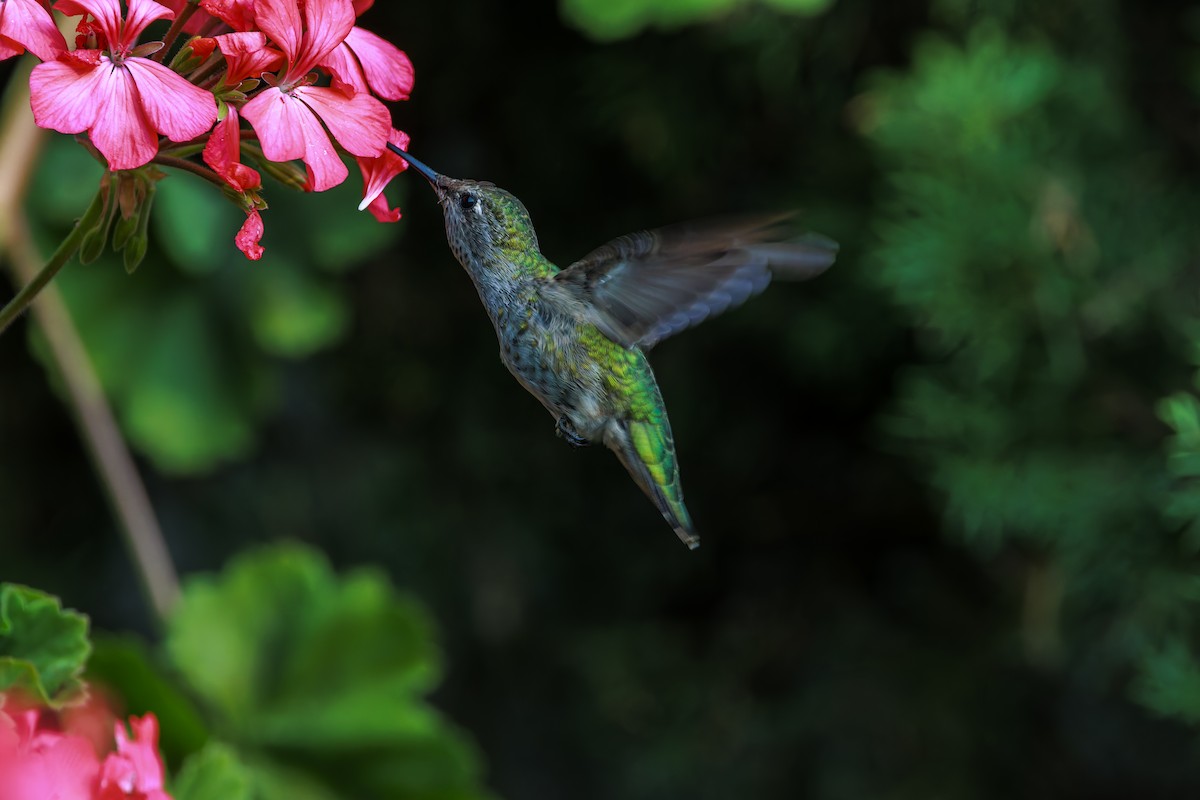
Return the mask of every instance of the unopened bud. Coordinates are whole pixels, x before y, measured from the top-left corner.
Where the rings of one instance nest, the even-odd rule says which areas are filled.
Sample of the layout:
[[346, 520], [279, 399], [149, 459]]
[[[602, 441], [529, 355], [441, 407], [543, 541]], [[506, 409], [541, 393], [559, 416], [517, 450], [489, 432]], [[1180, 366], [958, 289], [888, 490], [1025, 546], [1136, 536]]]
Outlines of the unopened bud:
[[274, 162], [264, 158], [258, 161], [260, 168], [266, 173], [290, 188], [301, 190], [306, 190], [308, 183], [306, 173], [292, 162]]
[[198, 68], [212, 55], [217, 43], [214, 38], [197, 36], [188, 41], [175, 55], [170, 65], [171, 69], [181, 74], [190, 72]]
[[84, 264], [93, 263], [102, 253], [108, 238], [108, 232], [116, 211], [116, 204], [115, 192], [111, 191], [111, 181], [107, 173], [101, 180], [101, 195], [103, 199], [103, 207], [92, 228], [84, 234], [79, 250], [79, 261]]
[[156, 186], [153, 182], [146, 185], [146, 194], [138, 213], [136, 229], [127, 239], [123, 252], [123, 261], [126, 272], [132, 274], [137, 268], [145, 257], [148, 247], [148, 228], [151, 209], [156, 191]]

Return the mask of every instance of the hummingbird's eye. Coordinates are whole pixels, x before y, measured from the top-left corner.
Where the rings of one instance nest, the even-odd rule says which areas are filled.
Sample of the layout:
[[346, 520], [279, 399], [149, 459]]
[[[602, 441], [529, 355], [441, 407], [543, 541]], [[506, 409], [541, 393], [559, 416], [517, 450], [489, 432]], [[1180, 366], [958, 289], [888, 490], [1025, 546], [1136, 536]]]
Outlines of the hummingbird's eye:
[[467, 192], [460, 195], [459, 203], [463, 210], [468, 210], [474, 206], [477, 202], [477, 198], [474, 194]]

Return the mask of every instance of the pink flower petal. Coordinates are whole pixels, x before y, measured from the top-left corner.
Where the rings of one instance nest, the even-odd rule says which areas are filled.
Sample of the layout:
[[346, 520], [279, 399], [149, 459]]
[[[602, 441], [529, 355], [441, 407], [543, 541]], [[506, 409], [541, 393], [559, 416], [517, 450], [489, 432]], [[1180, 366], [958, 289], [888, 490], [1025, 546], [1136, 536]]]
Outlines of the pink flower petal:
[[326, 57], [334, 48], [343, 43], [354, 26], [355, 15], [351, 0], [305, 0], [303, 5], [306, 27], [304, 40], [305, 48], [303, 63], [294, 67], [297, 73], [306, 72]]
[[163, 788], [164, 770], [162, 759], [158, 752], [158, 721], [153, 713], [140, 718], [131, 716], [129, 721], [133, 734], [133, 738], [126, 738], [124, 724], [119, 722], [114, 725], [118, 754], [128, 758], [135, 768], [137, 790], [144, 792]]
[[60, 12], [68, 16], [76, 16], [84, 14], [89, 14], [95, 19], [96, 23], [112, 45], [116, 46], [120, 39], [122, 16], [119, 0], [58, 0], [54, 7]]
[[251, 125], [257, 134], [265, 156], [271, 161], [282, 162], [302, 158], [305, 150], [304, 138], [298, 128], [299, 123], [295, 118], [302, 115], [311, 116], [311, 111], [288, 95], [275, 88], [267, 88], [260, 92], [242, 107], [241, 114]]
[[261, 176], [253, 169], [240, 163], [240, 139], [239, 116], [236, 108], [228, 105], [226, 118], [217, 123], [205, 146], [202, 156], [204, 161], [233, 188], [241, 192], [261, 187]]
[[187, 141], [205, 133], [214, 125], [217, 113], [215, 100], [211, 93], [195, 86], [167, 67], [149, 59], [129, 58], [124, 64], [136, 86], [143, 110], [154, 129], [175, 142]]
[[[0, 37], [18, 43], [44, 61], [53, 60], [66, 49], [66, 43], [46, 8], [36, 0], [0, 0]], [[7, 57], [0, 50], [0, 58]]]
[[39, 712], [33, 711], [16, 715], [16, 720], [5, 717], [1, 728], [5, 729], [4, 746], [0, 748], [0, 798], [7, 800], [44, 800], [49, 797], [58, 800], [93, 800], [93, 793], [99, 768], [99, 760], [90, 742], [82, 737], [38, 727]]
[[264, 225], [258, 210], [250, 209], [247, 213], [247, 217], [236, 236], [235, 241], [236, 246], [251, 260], [260, 260], [265, 250], [259, 243], [264, 233]]
[[[382, 222], [397, 221], [400, 217], [399, 209], [389, 210], [381, 192], [396, 175], [408, 168], [408, 163], [386, 148], [380, 156], [373, 158], [361, 158], [357, 159], [364, 181], [364, 196], [358, 210], [370, 207], [371, 213]], [[404, 150], [408, 150], [409, 136], [401, 131], [393, 130], [389, 136], [389, 141]]]
[[90, 743], [82, 737], [60, 735], [50, 742], [45, 742], [27, 752], [11, 770], [6, 770], [5, 780], [11, 793], [4, 796], [22, 800], [41, 800], [48, 797], [57, 800], [92, 800], [94, 787], [99, 767], [98, 759]]
[[344, 43], [337, 47], [327, 55], [320, 65], [330, 72], [333, 78], [333, 86], [348, 95], [371, 91], [370, 87], [360, 64], [348, 44]]
[[227, 84], [235, 84], [249, 77], [257, 77], [264, 72], [273, 71], [281, 65], [283, 56], [279, 51], [268, 46], [265, 34], [256, 32], [236, 32], [215, 37], [219, 47], [227, 62]]
[[96, 117], [97, 111], [96, 93], [105, 75], [100, 68], [82, 67], [68, 60], [46, 62], [35, 66], [30, 77], [31, 105], [37, 126], [69, 134], [81, 133], [91, 127]]
[[385, 99], [394, 101], [408, 99], [412, 91], [414, 80], [413, 66], [407, 55], [393, 44], [373, 33], [355, 26], [347, 36], [346, 43], [360, 62], [372, 92]]
[[201, 0], [200, 6], [210, 14], [222, 20], [234, 30], [243, 32], [253, 30], [256, 26], [255, 4], [254, 0]]
[[303, 39], [302, 22], [296, 0], [258, 0], [256, 4], [256, 24], [272, 41], [282, 49], [289, 63], [294, 63], [297, 59]]
[[382, 223], [390, 223], [398, 221], [402, 215], [400, 208], [390, 209], [386, 197], [381, 193], [374, 198], [365, 208], [374, 216], [376, 220]]
[[143, 111], [133, 79], [128, 69], [120, 66], [113, 67], [104, 57], [98, 71], [103, 76], [96, 86], [97, 94], [92, 100], [98, 104], [95, 120], [89, 131], [92, 142], [106, 158], [111, 170], [132, 169], [148, 163], [157, 152], [158, 136]]
[[374, 0], [353, 0], [353, 5], [356, 16], [360, 16], [368, 9], [373, 6]]
[[390, 115], [381, 102], [367, 94], [358, 94], [348, 98], [343, 92], [331, 88], [308, 86], [295, 89], [294, 94], [302, 99], [322, 120], [339, 143], [353, 155], [362, 157], [377, 156], [384, 150], [388, 136], [391, 130]]
[[170, 9], [152, 0], [127, 0], [128, 10], [122, 30], [122, 38], [121, 43], [124, 48], [133, 48], [137, 43], [137, 39], [144, 29], [153, 22], [162, 19], [174, 19], [175, 13]]
[[315, 114], [304, 102], [272, 87], [260, 93], [242, 108], [242, 115], [251, 123], [258, 135], [264, 154], [269, 160], [281, 162], [301, 158], [310, 170], [312, 191], [323, 191], [344, 181], [349, 172], [334, 149], [328, 135]]
[[23, 54], [27, 49], [19, 43], [0, 35], [0, 61]]

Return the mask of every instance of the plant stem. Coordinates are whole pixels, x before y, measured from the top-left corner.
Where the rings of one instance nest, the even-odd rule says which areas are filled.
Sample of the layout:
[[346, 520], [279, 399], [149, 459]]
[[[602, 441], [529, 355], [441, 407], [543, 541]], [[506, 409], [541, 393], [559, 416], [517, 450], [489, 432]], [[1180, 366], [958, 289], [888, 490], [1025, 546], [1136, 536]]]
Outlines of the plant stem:
[[164, 38], [164, 47], [158, 52], [150, 57], [154, 60], [163, 62], [172, 46], [187, 22], [197, 9], [197, 4], [189, 1], [177, 15]]
[[99, 191], [84, 214], [47, 262], [19, 292], [15, 297], [0, 310], [0, 334], [4, 331], [29, 305], [38, 294], [70, 259], [79, 247], [85, 234], [93, 228], [101, 216], [105, 204], [102, 195]]
[[[157, 619], [164, 622], [179, 593], [178, 578], [152, 505], [85, 347], [61, 294], [55, 286], [50, 286], [33, 306], [32, 313], [46, 337], [50, 352], [60, 373], [82, 437], [117, 518], [129, 552]], [[19, 275], [35, 272], [39, 260], [25, 217], [18, 211], [11, 223], [7, 248], [14, 271]]]
[[189, 172], [208, 181], [218, 187], [223, 189], [228, 185], [215, 172], [185, 159], [160, 153], [152, 159], [153, 163], [159, 164]]

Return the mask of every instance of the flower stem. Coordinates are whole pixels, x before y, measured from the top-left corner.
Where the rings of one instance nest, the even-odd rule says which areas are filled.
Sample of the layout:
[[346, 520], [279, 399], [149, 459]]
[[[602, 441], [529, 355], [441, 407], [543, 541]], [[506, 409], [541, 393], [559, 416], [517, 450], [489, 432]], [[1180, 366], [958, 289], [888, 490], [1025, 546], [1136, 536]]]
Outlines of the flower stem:
[[72, 230], [41, 269], [19, 292], [15, 297], [0, 310], [0, 334], [16, 319], [21, 315], [38, 294], [76, 252], [85, 235], [95, 227], [103, 211], [105, 201], [99, 191], [88, 208]]
[[186, 171], [198, 176], [223, 189], [227, 186], [223, 179], [213, 171], [183, 158], [160, 153], [152, 159], [154, 163]]
[[178, 14], [163, 39], [164, 45], [161, 50], [151, 56], [152, 59], [162, 63], [187, 22], [199, 6], [194, 2], [188, 2]]

